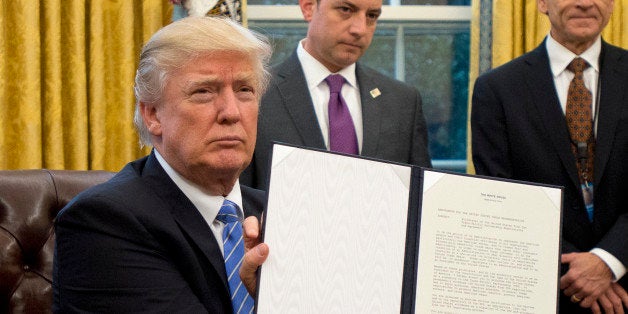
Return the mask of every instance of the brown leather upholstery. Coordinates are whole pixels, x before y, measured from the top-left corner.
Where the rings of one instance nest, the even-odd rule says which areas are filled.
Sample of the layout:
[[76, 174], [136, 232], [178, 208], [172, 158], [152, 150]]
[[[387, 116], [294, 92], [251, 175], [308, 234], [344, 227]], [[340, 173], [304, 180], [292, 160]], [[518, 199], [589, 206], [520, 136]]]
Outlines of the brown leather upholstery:
[[47, 170], [0, 170], [0, 313], [50, 313], [52, 302], [52, 270], [54, 239], [53, 221], [58, 213], [73, 197], [86, 188], [105, 181], [112, 177], [114, 173], [101, 171]]

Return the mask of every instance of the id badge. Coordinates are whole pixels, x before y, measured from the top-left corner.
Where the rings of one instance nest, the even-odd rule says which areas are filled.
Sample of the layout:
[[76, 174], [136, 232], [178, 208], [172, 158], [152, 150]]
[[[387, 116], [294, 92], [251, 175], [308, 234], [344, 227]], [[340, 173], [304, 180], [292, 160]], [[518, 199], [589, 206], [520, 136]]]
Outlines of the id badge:
[[593, 184], [589, 182], [581, 184], [582, 193], [589, 220], [589, 221], [593, 221], [594, 199], [594, 193]]

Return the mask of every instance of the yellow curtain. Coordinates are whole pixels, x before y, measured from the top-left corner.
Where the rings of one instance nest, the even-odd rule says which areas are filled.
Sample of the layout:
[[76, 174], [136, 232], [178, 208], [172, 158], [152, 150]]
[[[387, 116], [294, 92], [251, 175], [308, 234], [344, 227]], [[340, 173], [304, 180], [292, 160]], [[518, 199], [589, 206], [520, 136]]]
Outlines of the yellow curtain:
[[167, 0], [130, 0], [126, 1], [108, 0], [13, 0], [0, 3], [0, 131], [0, 169], [48, 168], [53, 169], [100, 169], [117, 171], [126, 163], [147, 153], [148, 149], [140, 150], [132, 122], [134, 104], [133, 83], [139, 52], [143, 44], [157, 29], [170, 22], [172, 7]]
[[[533, 49], [540, 44], [549, 31], [550, 26], [548, 18], [537, 10], [536, 0], [493, 0], [493, 23], [492, 32], [493, 38], [492, 53], [493, 57], [492, 62], [494, 67], [501, 65], [520, 55]], [[628, 48], [628, 24], [625, 16], [628, 12], [628, 0], [616, 0], [613, 13], [609, 23], [602, 33], [602, 37], [610, 43], [621, 47]]]
[[[550, 27], [548, 18], [537, 10], [536, 0], [492, 0], [491, 57], [490, 64], [494, 67], [501, 65], [533, 49], [540, 44], [544, 37], [548, 34]], [[615, 0], [614, 12], [609, 23], [602, 33], [602, 37], [610, 43], [628, 49], [628, 0]], [[472, 0], [471, 43], [470, 69], [469, 78], [470, 86], [469, 100], [472, 92], [474, 82], [479, 74], [480, 55], [479, 57], [480, 46], [488, 43], [481, 43], [480, 32], [482, 19], [481, 12], [481, 3], [487, 3], [482, 0]], [[470, 128], [468, 127], [467, 147], [468, 173], [474, 173], [471, 155]], [[470, 101], [469, 102], [469, 114], [470, 112]]]

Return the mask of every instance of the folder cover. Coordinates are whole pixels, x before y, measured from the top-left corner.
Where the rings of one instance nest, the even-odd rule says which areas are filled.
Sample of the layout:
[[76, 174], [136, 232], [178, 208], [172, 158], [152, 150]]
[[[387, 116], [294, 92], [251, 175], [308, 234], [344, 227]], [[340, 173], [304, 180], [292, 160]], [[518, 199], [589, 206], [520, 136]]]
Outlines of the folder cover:
[[556, 313], [558, 293], [562, 191], [560, 187], [432, 170], [414, 166], [275, 143], [272, 154], [267, 207], [263, 218], [262, 237], [270, 248], [270, 255], [258, 272], [256, 313]]

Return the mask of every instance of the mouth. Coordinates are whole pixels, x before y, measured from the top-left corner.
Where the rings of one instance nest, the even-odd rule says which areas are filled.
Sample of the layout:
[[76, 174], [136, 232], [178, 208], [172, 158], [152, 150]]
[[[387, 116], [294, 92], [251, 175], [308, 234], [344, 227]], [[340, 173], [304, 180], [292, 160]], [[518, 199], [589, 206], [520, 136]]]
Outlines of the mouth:
[[362, 49], [362, 45], [358, 44], [349, 43], [345, 42], [341, 42], [340, 44], [346, 46], [351, 47], [349, 48], [361, 50]]
[[209, 142], [214, 143], [220, 145], [228, 146], [232, 146], [240, 144], [244, 142], [244, 140], [238, 136], [222, 136], [211, 141]]
[[577, 20], [575, 21], [582, 20], [596, 20], [596, 17], [592, 16], [573, 16], [569, 18], [572, 20]]

